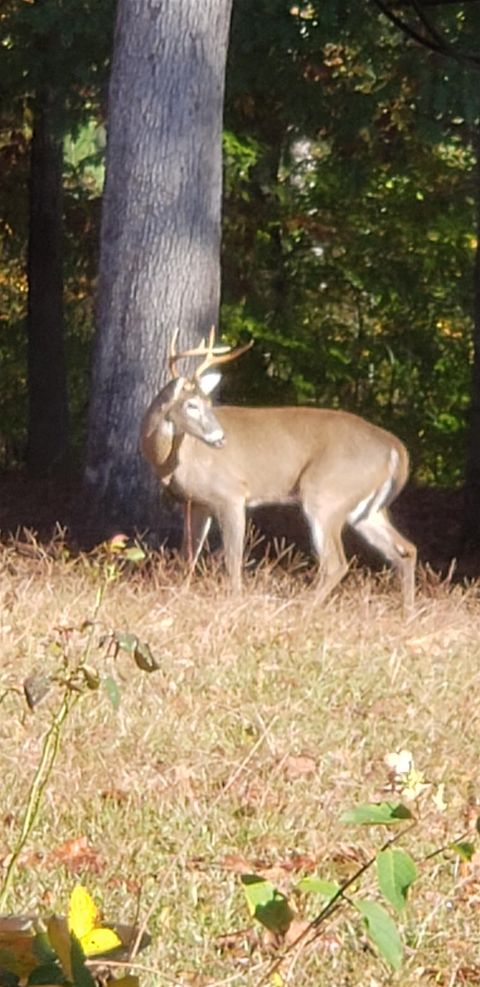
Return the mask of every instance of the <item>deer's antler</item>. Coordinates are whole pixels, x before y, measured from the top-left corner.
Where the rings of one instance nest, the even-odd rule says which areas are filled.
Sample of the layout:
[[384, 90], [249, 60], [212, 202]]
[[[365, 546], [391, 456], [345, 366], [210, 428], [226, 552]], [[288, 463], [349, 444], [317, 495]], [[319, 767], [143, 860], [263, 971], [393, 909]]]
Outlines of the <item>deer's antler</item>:
[[212, 325], [207, 341], [205, 337], [197, 347], [177, 352], [176, 345], [180, 329], [175, 330], [170, 347], [169, 366], [173, 379], [178, 376], [175, 365], [182, 358], [201, 356], [204, 358], [194, 371], [193, 377], [198, 380], [203, 373], [211, 367], [228, 362], [238, 357], [252, 347], [253, 339], [247, 344], [233, 350], [227, 346], [215, 346], [215, 327]]

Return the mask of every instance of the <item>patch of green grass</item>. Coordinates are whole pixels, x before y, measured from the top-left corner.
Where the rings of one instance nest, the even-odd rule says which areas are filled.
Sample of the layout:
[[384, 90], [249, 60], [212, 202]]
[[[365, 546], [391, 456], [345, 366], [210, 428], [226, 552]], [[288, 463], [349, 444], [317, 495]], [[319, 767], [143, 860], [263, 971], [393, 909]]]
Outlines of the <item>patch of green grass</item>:
[[[153, 944], [140, 960], [158, 972], [140, 976], [142, 984], [258, 984], [275, 951], [249, 917], [238, 878], [242, 868], [266, 875], [287, 896], [301, 877], [311, 873], [340, 882], [381, 845], [384, 836], [374, 829], [341, 825], [340, 812], [359, 802], [384, 801], [392, 787], [384, 755], [407, 747], [429, 785], [413, 807], [419, 823], [406, 842], [422, 873], [400, 924], [409, 947], [401, 973], [392, 975], [367, 943], [358, 915], [343, 911], [326, 926], [323, 936], [282, 973], [298, 987], [334, 981], [339, 984], [436, 983], [474, 982], [478, 965], [478, 863], [462, 863], [449, 852], [425, 862], [427, 854], [475, 826], [479, 746], [480, 608], [477, 588], [443, 586], [422, 576], [415, 616], [405, 621], [395, 585], [384, 576], [374, 579], [354, 570], [331, 598], [319, 606], [314, 591], [287, 574], [264, 571], [251, 578], [243, 598], [229, 597], [216, 574], [205, 574], [185, 586], [172, 564], [157, 559], [155, 574], [140, 568], [109, 583], [94, 629], [91, 663], [118, 683], [122, 700], [117, 711], [104, 688], [82, 697], [67, 723], [60, 753], [38, 821], [17, 873], [11, 907], [16, 912], [63, 911], [73, 884], [81, 880], [115, 920], [148, 917]], [[56, 699], [52, 694], [31, 714], [21, 694], [22, 681], [36, 668], [48, 672], [57, 667], [62, 647], [75, 659], [85, 644], [84, 622], [91, 618], [102, 573], [94, 558], [71, 559], [32, 548], [26, 556], [13, 546], [3, 549], [0, 597], [0, 768], [2, 783], [0, 858], [8, 858]], [[109, 653], [101, 641], [114, 630], [133, 633], [149, 644], [161, 667], [149, 676], [137, 669], [129, 655]], [[84, 838], [88, 852], [76, 856], [61, 853], [67, 841]], [[292, 898], [312, 917], [317, 906]], [[375, 887], [367, 874], [364, 889]]]

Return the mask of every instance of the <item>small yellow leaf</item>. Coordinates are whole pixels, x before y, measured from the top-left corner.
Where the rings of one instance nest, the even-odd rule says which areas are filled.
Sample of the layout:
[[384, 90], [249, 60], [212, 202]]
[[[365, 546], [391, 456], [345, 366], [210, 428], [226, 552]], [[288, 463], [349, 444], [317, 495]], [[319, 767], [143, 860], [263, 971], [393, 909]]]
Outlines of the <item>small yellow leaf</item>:
[[71, 939], [67, 923], [64, 917], [58, 916], [53, 916], [48, 920], [47, 927], [47, 932], [49, 941], [60, 961], [63, 971], [68, 979], [72, 980], [71, 951]]
[[131, 975], [126, 975], [126, 976], [113, 980], [114, 987], [139, 987], [139, 978], [135, 976]]
[[69, 905], [68, 920], [68, 929], [72, 933], [80, 940], [95, 928], [98, 918], [98, 911], [96, 906], [86, 889], [80, 885], [76, 885], [72, 892]]
[[92, 930], [80, 938], [80, 943], [84, 953], [88, 957], [103, 953], [108, 952], [122, 945], [122, 941], [114, 931], [108, 928], [99, 928], [92, 929]]

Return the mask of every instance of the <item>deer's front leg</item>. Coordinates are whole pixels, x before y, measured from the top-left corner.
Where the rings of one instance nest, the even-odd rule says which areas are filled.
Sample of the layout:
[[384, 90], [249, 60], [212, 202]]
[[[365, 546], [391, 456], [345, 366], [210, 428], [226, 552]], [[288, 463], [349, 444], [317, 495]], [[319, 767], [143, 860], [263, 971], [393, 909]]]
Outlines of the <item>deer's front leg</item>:
[[181, 552], [182, 556], [192, 569], [195, 567], [207, 536], [211, 525], [212, 518], [207, 508], [201, 505], [189, 501], [184, 504], [184, 517], [183, 538]]
[[245, 500], [233, 499], [223, 503], [217, 511], [217, 515], [222, 535], [224, 548], [226, 569], [234, 591], [240, 592], [242, 583], [242, 563], [246, 523]]

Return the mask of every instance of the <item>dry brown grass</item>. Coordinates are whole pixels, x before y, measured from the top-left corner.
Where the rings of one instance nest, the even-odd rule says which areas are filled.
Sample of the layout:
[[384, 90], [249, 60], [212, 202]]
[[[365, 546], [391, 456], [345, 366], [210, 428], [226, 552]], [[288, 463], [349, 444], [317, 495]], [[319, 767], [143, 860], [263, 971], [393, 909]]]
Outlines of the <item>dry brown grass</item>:
[[[104, 690], [83, 697], [70, 719], [39, 822], [17, 875], [12, 910], [63, 910], [72, 884], [81, 879], [114, 917], [130, 920], [154, 906], [149, 922], [154, 944], [140, 959], [158, 972], [142, 976], [142, 984], [257, 984], [270, 956], [264, 944], [250, 934], [231, 935], [250, 926], [237, 872], [246, 867], [267, 875], [287, 893], [305, 872], [342, 879], [382, 842], [385, 834], [340, 825], [340, 812], [356, 803], [384, 799], [389, 786], [384, 755], [408, 747], [431, 786], [418, 802], [418, 826], [405, 844], [418, 861], [473, 825], [479, 757], [480, 588], [442, 585], [430, 574], [421, 573], [416, 612], [408, 621], [401, 615], [399, 591], [389, 578], [353, 571], [331, 598], [321, 605], [305, 582], [277, 569], [252, 575], [243, 598], [230, 598], [214, 571], [185, 584], [173, 564], [157, 558], [155, 565], [125, 574], [108, 586], [95, 629], [91, 661], [121, 684], [120, 710], [114, 711]], [[54, 693], [32, 715], [15, 689], [33, 669], [56, 669], [64, 648], [73, 659], [86, 646], [83, 622], [91, 617], [103, 577], [100, 559], [46, 553], [33, 543], [6, 546], [0, 558], [0, 618], [0, 766], [3, 793], [0, 856], [5, 858], [16, 834], [44, 735], [56, 700]], [[317, 948], [303, 954], [290, 975], [294, 985], [341, 984], [473, 984], [480, 980], [478, 917], [479, 864], [459, 865], [452, 854], [442, 854], [423, 864], [402, 928], [408, 944], [406, 966], [394, 976], [367, 947], [355, 915], [344, 912], [328, 926]], [[139, 671], [127, 654], [116, 659], [97, 644], [113, 629], [131, 631], [149, 643], [162, 668], [151, 676]], [[86, 837], [89, 847], [72, 875], [72, 859], [62, 862], [57, 849], [76, 837]], [[433, 801], [443, 783], [446, 808]]]

